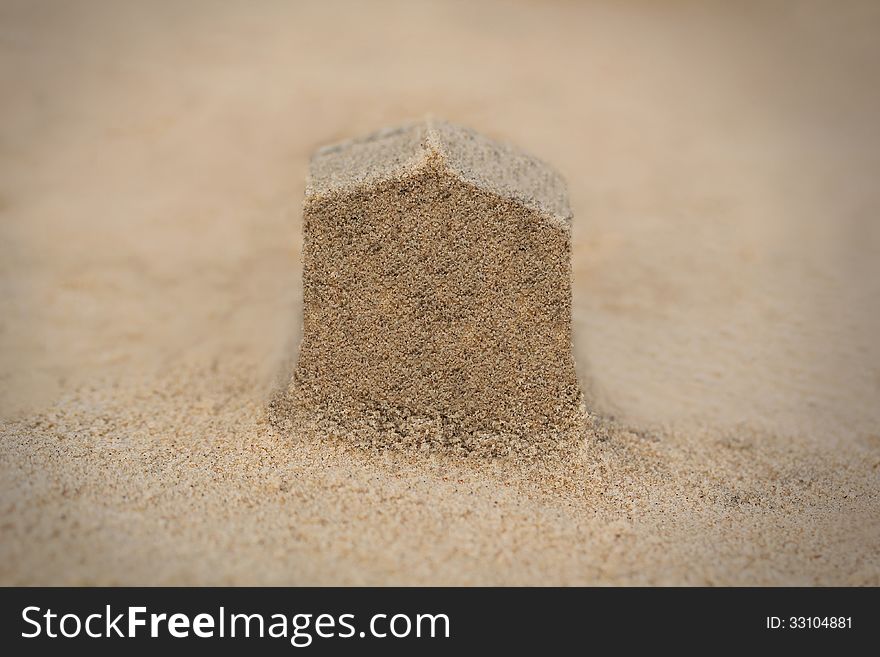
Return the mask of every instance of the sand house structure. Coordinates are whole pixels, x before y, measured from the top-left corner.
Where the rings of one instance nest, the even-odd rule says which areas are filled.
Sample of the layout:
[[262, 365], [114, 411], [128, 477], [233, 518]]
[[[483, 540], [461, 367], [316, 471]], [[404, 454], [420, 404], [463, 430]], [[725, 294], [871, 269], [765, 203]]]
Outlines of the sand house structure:
[[303, 251], [303, 336], [290, 387], [272, 412], [285, 421], [295, 414], [361, 444], [495, 454], [544, 450], [578, 437], [586, 417], [572, 353], [571, 308], [571, 213], [564, 180], [547, 164], [509, 145], [493, 141], [467, 128], [426, 119], [320, 149], [311, 162], [304, 204]]

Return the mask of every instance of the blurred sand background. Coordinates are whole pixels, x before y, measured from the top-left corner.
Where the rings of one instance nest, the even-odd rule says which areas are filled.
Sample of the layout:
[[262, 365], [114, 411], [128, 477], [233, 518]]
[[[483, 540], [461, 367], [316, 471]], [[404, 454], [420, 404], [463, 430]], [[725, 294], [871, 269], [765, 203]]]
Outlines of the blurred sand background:
[[[0, 14], [0, 582], [33, 584], [880, 584], [880, 39], [878, 3], [274, 2], [0, 2]], [[317, 146], [430, 112], [515, 143], [554, 164], [567, 177], [574, 212], [575, 334], [579, 373], [593, 409], [609, 423], [574, 462], [527, 464], [353, 451], [338, 442], [276, 437], [265, 422], [264, 403], [285, 376], [300, 336], [300, 210], [308, 157]]]

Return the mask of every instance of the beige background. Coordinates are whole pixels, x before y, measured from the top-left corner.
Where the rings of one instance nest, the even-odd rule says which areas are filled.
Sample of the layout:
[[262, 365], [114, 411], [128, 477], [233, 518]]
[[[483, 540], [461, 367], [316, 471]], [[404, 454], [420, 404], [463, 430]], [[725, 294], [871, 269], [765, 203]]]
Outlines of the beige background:
[[[664, 3], [10, 2], [0, 1], [0, 388], [3, 442], [0, 454], [0, 578], [10, 583], [880, 583], [880, 488], [880, 135], [880, 7], [875, 3]], [[516, 143], [554, 164], [568, 179], [575, 217], [575, 344], [580, 374], [593, 409], [618, 423], [603, 442], [591, 437], [579, 463], [535, 466], [354, 453], [339, 444], [275, 437], [264, 424], [262, 406], [294, 357], [299, 328], [300, 204], [309, 154], [319, 145], [428, 112]]]

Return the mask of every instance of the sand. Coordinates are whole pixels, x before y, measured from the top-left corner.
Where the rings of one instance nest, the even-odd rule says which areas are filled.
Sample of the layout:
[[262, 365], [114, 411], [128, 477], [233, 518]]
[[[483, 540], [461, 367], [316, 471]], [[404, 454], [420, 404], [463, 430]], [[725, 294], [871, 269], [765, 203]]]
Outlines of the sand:
[[[4, 2], [0, 10], [0, 397], [0, 582], [39, 584], [880, 584], [880, 236], [876, 116], [880, 115], [880, 17], [875, 3], [710, 4], [601, 3], [390, 3], [381, 9], [332, 3], [182, 4]], [[339, 439], [278, 435], [267, 421], [265, 405], [292, 369], [301, 324], [301, 203], [309, 155], [321, 145], [430, 112], [540, 154], [567, 178], [572, 212], [573, 328], [578, 375], [594, 417], [589, 439], [572, 459], [496, 459], [354, 449]]]
[[571, 214], [563, 180], [550, 166], [508, 144], [493, 141], [468, 128], [429, 117], [320, 149], [311, 160], [303, 213], [303, 337], [289, 387], [270, 403], [269, 418], [282, 435], [300, 436], [304, 431], [345, 436], [351, 444], [371, 448], [412, 448], [464, 455], [504, 456], [576, 449], [585, 437], [586, 412], [572, 354]]

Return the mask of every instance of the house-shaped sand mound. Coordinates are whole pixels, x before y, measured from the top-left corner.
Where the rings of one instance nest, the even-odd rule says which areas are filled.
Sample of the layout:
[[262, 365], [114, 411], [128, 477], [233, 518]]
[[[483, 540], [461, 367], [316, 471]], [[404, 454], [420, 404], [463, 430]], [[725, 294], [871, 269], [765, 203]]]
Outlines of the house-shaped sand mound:
[[507, 145], [496, 143], [470, 130], [442, 122], [426, 120], [321, 149], [312, 159], [304, 206], [303, 281], [304, 323], [299, 358], [288, 391], [273, 405], [273, 416], [287, 427], [292, 417], [308, 418], [335, 434], [371, 446], [411, 445], [422, 448], [495, 454], [540, 450], [578, 436], [583, 429], [584, 411], [572, 357], [571, 320], [570, 212], [564, 180], [546, 164]]

